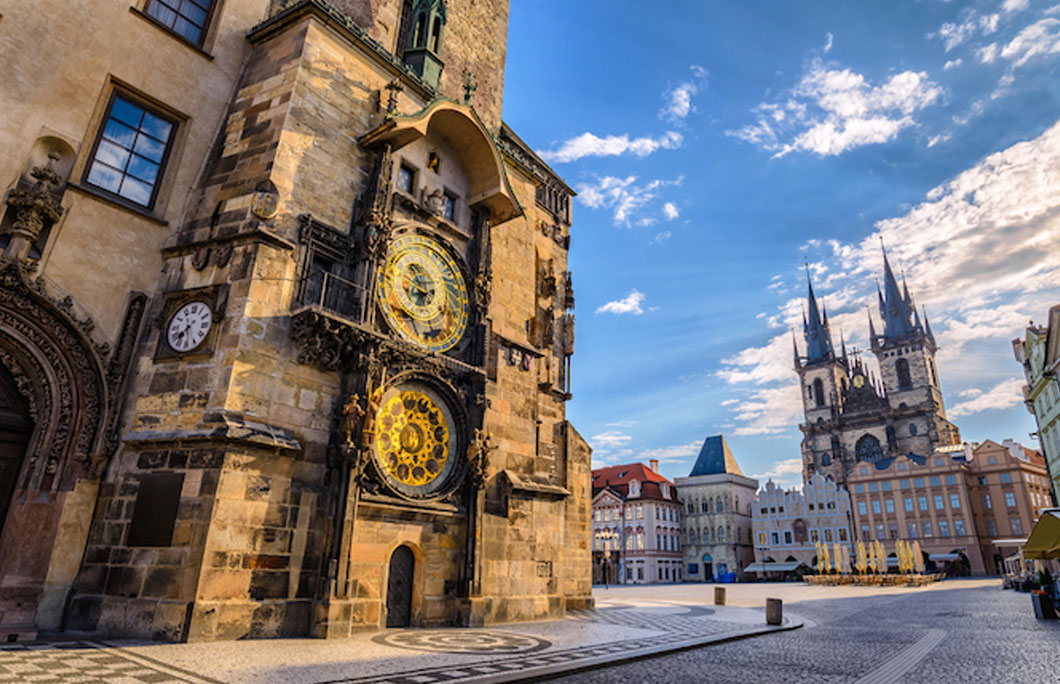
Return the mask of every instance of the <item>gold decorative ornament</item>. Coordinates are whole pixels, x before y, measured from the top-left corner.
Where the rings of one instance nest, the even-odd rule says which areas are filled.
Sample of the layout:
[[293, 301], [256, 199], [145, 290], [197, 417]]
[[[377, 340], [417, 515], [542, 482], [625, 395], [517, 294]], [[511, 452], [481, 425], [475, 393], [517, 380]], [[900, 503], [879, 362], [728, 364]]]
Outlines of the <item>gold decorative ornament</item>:
[[391, 328], [416, 345], [433, 352], [446, 352], [458, 343], [466, 330], [468, 317], [468, 296], [463, 275], [455, 260], [440, 244], [428, 237], [417, 235], [408, 235], [397, 239], [391, 246], [384, 266], [380, 271], [378, 286], [379, 301], [384, 315]]
[[375, 446], [381, 463], [387, 475], [402, 484], [412, 487], [421, 487], [432, 483], [443, 473], [450, 458], [451, 444], [453, 438], [448, 417], [436, 400], [418, 389], [406, 389], [394, 393], [382, 404], [376, 421]]

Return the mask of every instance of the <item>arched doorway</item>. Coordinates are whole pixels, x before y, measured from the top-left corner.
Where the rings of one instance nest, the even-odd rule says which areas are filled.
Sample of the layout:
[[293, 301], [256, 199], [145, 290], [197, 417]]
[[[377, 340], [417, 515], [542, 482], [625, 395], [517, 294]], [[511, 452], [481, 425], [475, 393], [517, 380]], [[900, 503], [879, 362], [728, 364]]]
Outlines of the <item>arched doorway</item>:
[[702, 559], [703, 565], [703, 577], [705, 581], [711, 581], [713, 578], [713, 571], [712, 556], [708, 553], [703, 555]]
[[26, 406], [16, 387], [13, 377], [4, 366], [0, 363], [0, 531], [3, 527], [5, 518], [10, 505], [23, 458], [32, 430], [33, 424]]
[[413, 552], [408, 546], [403, 545], [396, 548], [392, 554], [389, 562], [388, 583], [386, 599], [387, 615], [386, 627], [408, 627], [411, 623], [412, 592], [415, 562]]

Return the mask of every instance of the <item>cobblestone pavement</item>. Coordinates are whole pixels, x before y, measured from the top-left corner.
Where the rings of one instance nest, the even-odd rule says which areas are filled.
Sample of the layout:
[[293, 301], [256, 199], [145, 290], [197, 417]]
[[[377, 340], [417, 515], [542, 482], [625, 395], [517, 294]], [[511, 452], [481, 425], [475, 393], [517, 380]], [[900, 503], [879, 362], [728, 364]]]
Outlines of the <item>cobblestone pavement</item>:
[[[1029, 595], [1002, 590], [999, 582], [955, 580], [943, 583], [930, 590], [878, 595], [865, 594], [798, 602], [798, 586], [785, 587], [785, 614], [802, 616], [806, 622], [804, 629], [675, 653], [576, 674], [553, 680], [565, 684], [600, 684], [610, 682], [768, 682], [778, 684], [789, 682], [852, 682], [882, 684], [889, 682], [958, 682], [965, 684], [981, 682], [1024, 682], [1037, 684], [1060, 682], [1060, 621], [1036, 621]], [[751, 585], [769, 590], [770, 585]]]
[[[485, 629], [425, 629], [391, 630], [334, 641], [296, 639], [182, 644], [77, 641], [0, 645], [0, 684], [56, 684], [72, 682], [87, 684], [216, 684], [220, 683], [393, 684], [428, 684], [463, 681], [494, 682], [519, 680], [576, 667], [590, 667], [630, 656], [773, 632], [779, 628], [765, 626], [762, 611], [743, 607], [714, 607], [695, 603], [696, 598], [659, 601], [630, 592], [601, 596], [596, 611], [578, 612], [561, 621], [514, 624]], [[790, 629], [800, 624], [790, 620], [783, 628]]]

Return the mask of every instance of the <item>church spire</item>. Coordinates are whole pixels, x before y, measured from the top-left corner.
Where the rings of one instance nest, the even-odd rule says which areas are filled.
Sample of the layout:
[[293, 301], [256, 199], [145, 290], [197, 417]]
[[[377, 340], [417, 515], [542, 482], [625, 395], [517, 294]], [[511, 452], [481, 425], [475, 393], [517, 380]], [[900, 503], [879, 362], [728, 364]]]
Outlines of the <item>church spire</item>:
[[923, 315], [924, 329], [926, 337], [934, 344], [935, 340], [931, 329], [926, 310], [924, 307], [923, 311]]
[[797, 369], [801, 367], [801, 362], [797, 343], [797, 339], [794, 328], [791, 329], [792, 336], [793, 348], [794, 360], [795, 368]]
[[884, 337], [892, 339], [904, 337], [913, 333], [915, 329], [912, 320], [913, 315], [909, 299], [907, 287], [904, 296], [891, 269], [881, 237], [881, 249], [883, 253], [884, 269], [883, 308], [881, 314], [884, 321]]
[[876, 333], [870, 307], [866, 304], [866, 310], [868, 318], [870, 331], [869, 336], [870, 345], [873, 344], [876, 336]]
[[834, 358], [834, 351], [827, 323], [827, 314], [822, 318], [817, 299], [813, 290], [808, 265], [806, 270], [807, 276], [809, 317], [808, 321], [804, 312], [804, 330], [807, 346], [807, 364], [830, 359]]

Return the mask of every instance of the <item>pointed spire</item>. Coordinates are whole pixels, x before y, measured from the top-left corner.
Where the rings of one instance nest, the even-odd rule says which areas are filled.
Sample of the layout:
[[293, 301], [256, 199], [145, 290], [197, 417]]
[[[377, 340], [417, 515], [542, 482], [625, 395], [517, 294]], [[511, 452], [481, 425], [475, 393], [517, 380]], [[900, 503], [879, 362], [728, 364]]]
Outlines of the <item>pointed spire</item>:
[[876, 333], [870, 307], [866, 305], [866, 309], [869, 322], [870, 338], [870, 346], [875, 341]]
[[791, 329], [792, 336], [793, 348], [794, 360], [795, 368], [801, 368], [801, 362], [797, 343], [797, 339], [794, 328]]
[[845, 344], [845, 338], [843, 334], [842, 330], [840, 327], [841, 349], [841, 355], [845, 362], [847, 359], [847, 350]]
[[926, 311], [926, 308], [923, 309], [923, 314], [924, 330], [927, 338], [931, 340], [934, 343], [935, 340], [930, 325]]
[[807, 346], [807, 363], [813, 363], [819, 361], [832, 359], [835, 355], [829, 331], [827, 325], [827, 314], [822, 318], [810, 277], [809, 269], [807, 263], [806, 270], [808, 294], [809, 319], [804, 315], [804, 330]]
[[884, 325], [884, 337], [889, 338], [898, 338], [907, 336], [913, 332], [912, 311], [906, 300], [908, 293], [907, 289], [904, 298], [888, 260], [881, 236], [881, 249], [883, 253], [884, 271], [884, 309], [883, 313]]

